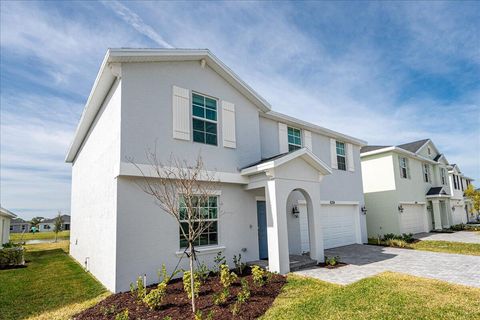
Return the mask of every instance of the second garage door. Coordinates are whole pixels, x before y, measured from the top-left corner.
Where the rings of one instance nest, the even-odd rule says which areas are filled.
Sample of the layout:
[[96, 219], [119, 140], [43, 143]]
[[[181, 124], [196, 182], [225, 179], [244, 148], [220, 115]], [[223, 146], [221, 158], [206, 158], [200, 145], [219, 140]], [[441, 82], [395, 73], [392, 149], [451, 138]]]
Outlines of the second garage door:
[[400, 213], [400, 233], [412, 233], [414, 234], [418, 233], [425, 232], [426, 228], [425, 227], [425, 216], [424, 205], [415, 204], [409, 205], [411, 204], [403, 204], [402, 206], [404, 209], [402, 213]]
[[467, 217], [466, 212], [464, 207], [460, 205], [456, 205], [452, 208], [455, 208], [455, 210], [452, 210], [452, 215], [453, 225], [465, 223], [467, 222]]
[[324, 235], [324, 248], [327, 249], [356, 243], [356, 222], [355, 222], [357, 211], [357, 205], [322, 205], [322, 217], [321, 222]]

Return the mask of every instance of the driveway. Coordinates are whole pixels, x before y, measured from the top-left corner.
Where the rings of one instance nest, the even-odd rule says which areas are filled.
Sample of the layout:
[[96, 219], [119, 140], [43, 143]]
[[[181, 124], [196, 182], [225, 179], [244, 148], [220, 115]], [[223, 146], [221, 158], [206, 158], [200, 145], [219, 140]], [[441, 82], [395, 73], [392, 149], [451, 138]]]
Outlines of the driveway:
[[308, 276], [329, 282], [347, 285], [365, 278], [370, 277], [382, 272], [388, 271], [397, 272], [422, 277], [441, 280], [452, 283], [476, 287], [480, 287], [480, 256], [472, 256], [455, 254], [439, 253], [415, 250], [356, 244], [337, 248], [325, 250], [325, 256], [339, 256], [341, 261], [349, 264], [346, 266], [334, 269], [329, 269], [316, 267], [295, 272], [297, 274]]
[[422, 240], [447, 241], [453, 242], [476, 243], [480, 243], [480, 233], [471, 231], [459, 231], [452, 233], [424, 233], [414, 234], [414, 238]]

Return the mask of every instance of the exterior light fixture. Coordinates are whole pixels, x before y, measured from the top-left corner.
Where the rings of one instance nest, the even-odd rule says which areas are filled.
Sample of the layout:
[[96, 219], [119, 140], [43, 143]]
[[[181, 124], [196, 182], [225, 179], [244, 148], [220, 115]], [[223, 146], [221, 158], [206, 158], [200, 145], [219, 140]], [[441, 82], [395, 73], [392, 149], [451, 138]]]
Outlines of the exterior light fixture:
[[292, 210], [292, 214], [293, 214], [295, 218], [298, 218], [299, 214], [299, 210], [297, 206], [295, 206], [297, 205], [293, 206]]
[[398, 211], [401, 213], [403, 213], [404, 209], [402, 205], [400, 204], [398, 207]]
[[367, 214], [367, 210], [368, 211], [365, 205], [361, 207], [361, 211], [363, 214]]
[[455, 206], [452, 206], [451, 210], [452, 208], [452, 211], [455, 211]]

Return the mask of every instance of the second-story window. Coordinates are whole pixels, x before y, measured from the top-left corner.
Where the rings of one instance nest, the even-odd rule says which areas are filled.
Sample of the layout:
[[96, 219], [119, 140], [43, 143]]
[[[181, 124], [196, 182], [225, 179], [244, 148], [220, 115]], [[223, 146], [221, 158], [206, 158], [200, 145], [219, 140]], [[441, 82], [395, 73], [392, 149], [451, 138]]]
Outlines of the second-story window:
[[346, 158], [345, 147], [345, 143], [337, 141], [336, 142], [337, 163], [337, 166], [339, 170], [343, 170], [346, 171]]
[[408, 177], [408, 159], [405, 157], [399, 157], [400, 174], [401, 178], [407, 179]]
[[463, 177], [462, 179], [460, 176], [460, 182], [461, 190], [464, 191]]
[[193, 93], [192, 98], [192, 111], [193, 133], [193, 141], [213, 145], [217, 145], [217, 100], [198, 94]]
[[427, 182], [431, 182], [430, 169], [430, 165], [425, 163], [423, 165], [423, 169], [424, 181]]
[[445, 170], [446, 172], [445, 168], [440, 168], [440, 172], [442, 185], [446, 185], [446, 174]]
[[300, 129], [294, 128], [292, 127], [288, 127], [288, 146], [289, 152], [302, 148], [301, 133]]
[[457, 185], [456, 175], [452, 175], [453, 185], [454, 183], [454, 189], [457, 189], [458, 188]]

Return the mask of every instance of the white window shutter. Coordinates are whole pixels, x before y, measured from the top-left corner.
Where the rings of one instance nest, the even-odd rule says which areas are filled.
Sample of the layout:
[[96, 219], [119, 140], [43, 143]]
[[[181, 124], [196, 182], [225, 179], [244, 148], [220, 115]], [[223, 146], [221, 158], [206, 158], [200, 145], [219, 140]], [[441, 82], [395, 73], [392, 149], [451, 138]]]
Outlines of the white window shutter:
[[337, 159], [336, 148], [336, 140], [334, 139], [330, 139], [330, 144], [331, 162], [331, 167], [334, 169], [338, 169]]
[[172, 94], [173, 98], [172, 102], [173, 120], [173, 136], [175, 139], [186, 140], [190, 140], [190, 99], [189, 90], [184, 88], [173, 86]]
[[279, 153], [286, 153], [289, 151], [288, 146], [288, 134], [287, 125], [282, 123], [278, 123], [279, 135]]
[[234, 104], [226, 101], [222, 101], [222, 126], [223, 146], [229, 148], [236, 148], [236, 143], [235, 122], [235, 108]]
[[310, 131], [304, 130], [303, 129], [304, 137], [304, 142], [303, 146], [309, 150], [312, 151], [312, 135]]
[[353, 149], [353, 145], [351, 143], [347, 143], [346, 146], [347, 150], [347, 165], [348, 171], [354, 172], [353, 171], [355, 170], [354, 165]]

